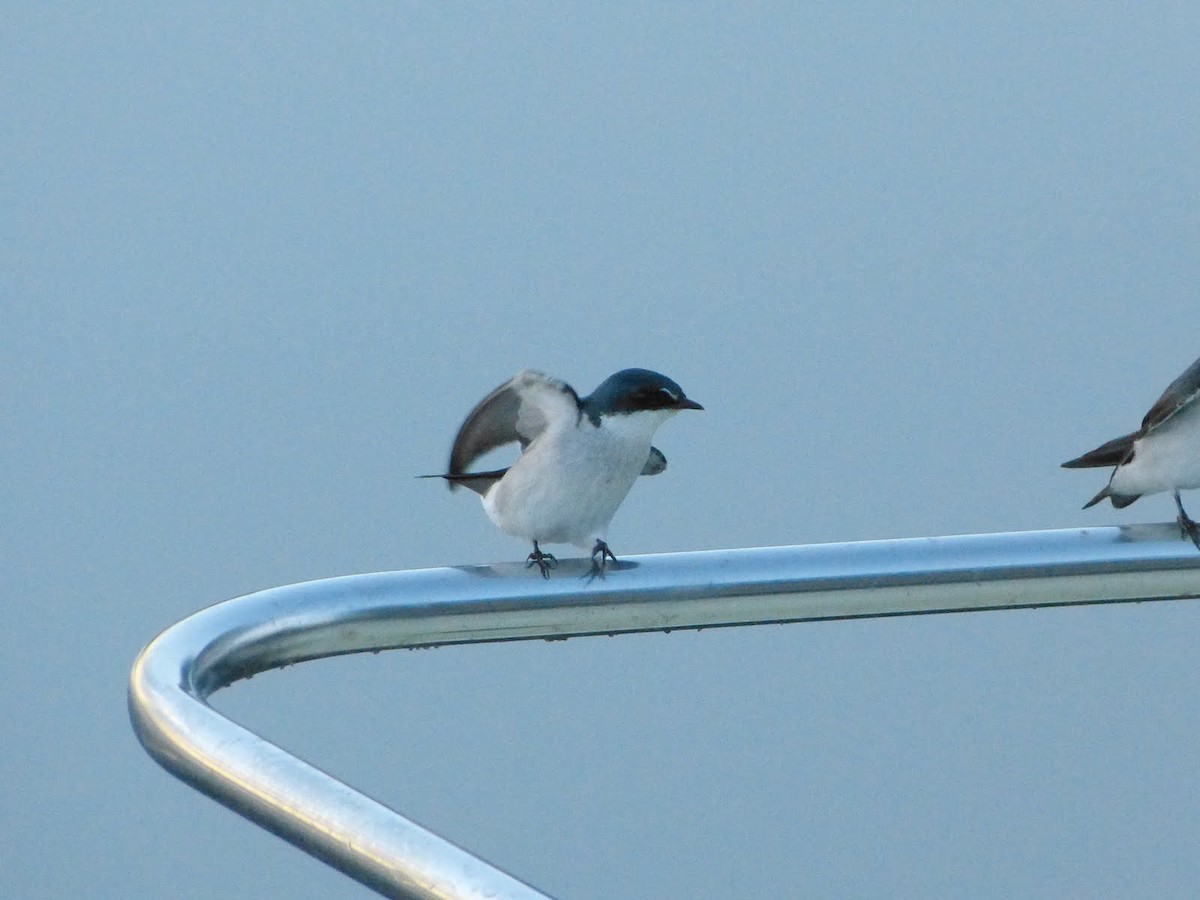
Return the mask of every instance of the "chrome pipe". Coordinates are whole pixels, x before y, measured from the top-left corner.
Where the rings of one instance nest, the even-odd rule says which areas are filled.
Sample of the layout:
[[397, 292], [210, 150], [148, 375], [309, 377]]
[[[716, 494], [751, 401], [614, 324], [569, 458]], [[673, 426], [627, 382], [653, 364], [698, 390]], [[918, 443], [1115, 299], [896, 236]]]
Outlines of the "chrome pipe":
[[520, 563], [355, 575], [285, 586], [238, 597], [200, 611], [159, 634], [136, 658], [129, 683], [129, 709], [135, 731], [148, 753], [176, 777], [385, 896], [418, 900], [457, 898], [546, 898], [544, 894], [360, 793], [221, 715], [206, 703], [210, 694], [237, 681], [276, 667], [333, 655], [409, 647], [869, 617], [1197, 598], [1200, 594], [1200, 555], [1173, 525], [1147, 525], [661, 554], [622, 559], [601, 578], [590, 578], [587, 560], [564, 560], [547, 581]]

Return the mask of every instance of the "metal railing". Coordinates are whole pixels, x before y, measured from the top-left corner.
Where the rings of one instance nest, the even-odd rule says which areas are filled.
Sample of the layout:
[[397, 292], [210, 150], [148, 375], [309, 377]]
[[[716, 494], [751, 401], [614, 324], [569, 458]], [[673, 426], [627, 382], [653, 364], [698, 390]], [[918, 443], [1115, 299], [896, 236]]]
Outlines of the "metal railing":
[[912, 614], [1194, 598], [1200, 596], [1200, 553], [1171, 524], [664, 554], [624, 559], [603, 578], [588, 580], [584, 561], [564, 561], [548, 581], [518, 564], [419, 570], [347, 576], [265, 590], [211, 606], [167, 629], [143, 650], [133, 666], [129, 689], [130, 718], [145, 749], [165, 768], [192, 786], [382, 894], [403, 898], [541, 898], [545, 895], [227, 719], [205, 702], [214, 691], [268, 669], [332, 655], [406, 647]]

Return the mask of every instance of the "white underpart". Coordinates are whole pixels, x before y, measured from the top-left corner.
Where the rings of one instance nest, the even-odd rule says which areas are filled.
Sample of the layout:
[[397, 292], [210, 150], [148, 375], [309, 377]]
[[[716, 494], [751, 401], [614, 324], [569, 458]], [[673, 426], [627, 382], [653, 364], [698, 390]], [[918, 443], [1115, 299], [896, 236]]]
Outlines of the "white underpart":
[[652, 437], [659, 426], [676, 411], [658, 410], [603, 416], [598, 428], [585, 416], [578, 421], [553, 422], [526, 449], [499, 482], [481, 500], [491, 520], [504, 532], [533, 542], [570, 543], [590, 551], [597, 540], [605, 540], [610, 521], [638, 477], [649, 455]]
[[1114, 470], [1110, 483], [1110, 491], [1115, 494], [1138, 495], [1200, 487], [1200, 402], [1193, 402], [1144, 437], [1134, 442], [1133, 461]]

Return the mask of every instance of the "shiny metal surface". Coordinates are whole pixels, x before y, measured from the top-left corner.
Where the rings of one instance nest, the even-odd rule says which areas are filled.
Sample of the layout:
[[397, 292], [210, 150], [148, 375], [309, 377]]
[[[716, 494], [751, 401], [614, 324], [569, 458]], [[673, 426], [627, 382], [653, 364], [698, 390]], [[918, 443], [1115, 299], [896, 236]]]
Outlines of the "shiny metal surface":
[[1200, 596], [1200, 553], [1170, 525], [1118, 527], [666, 554], [625, 559], [602, 579], [587, 580], [584, 561], [564, 561], [548, 581], [518, 563], [485, 567], [432, 569], [349, 576], [270, 589], [210, 606], [164, 631], [138, 656], [131, 674], [128, 705], [136, 733], [150, 755], [175, 775], [239, 813], [385, 895], [404, 898], [536, 898], [546, 896], [312, 767], [217, 713], [204, 701], [223, 686], [271, 668], [334, 654], [417, 646], [943, 612], [1193, 598]]

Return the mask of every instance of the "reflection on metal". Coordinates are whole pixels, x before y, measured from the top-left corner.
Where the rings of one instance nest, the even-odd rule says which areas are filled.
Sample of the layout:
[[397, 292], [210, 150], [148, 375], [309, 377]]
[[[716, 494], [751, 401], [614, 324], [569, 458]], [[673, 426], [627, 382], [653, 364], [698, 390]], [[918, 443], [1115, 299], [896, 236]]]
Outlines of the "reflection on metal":
[[586, 580], [584, 564], [564, 561], [548, 581], [518, 564], [406, 571], [343, 577], [271, 589], [213, 605], [166, 630], [141, 653], [132, 670], [129, 692], [130, 716], [143, 746], [164, 767], [194, 787], [384, 895], [405, 898], [540, 898], [544, 895], [221, 716], [205, 702], [214, 691], [267, 669], [331, 655], [391, 648], [927, 613], [1191, 598], [1200, 596], [1200, 555], [1172, 524], [666, 554], [625, 559], [602, 579]]

